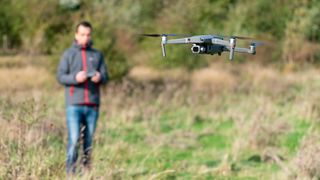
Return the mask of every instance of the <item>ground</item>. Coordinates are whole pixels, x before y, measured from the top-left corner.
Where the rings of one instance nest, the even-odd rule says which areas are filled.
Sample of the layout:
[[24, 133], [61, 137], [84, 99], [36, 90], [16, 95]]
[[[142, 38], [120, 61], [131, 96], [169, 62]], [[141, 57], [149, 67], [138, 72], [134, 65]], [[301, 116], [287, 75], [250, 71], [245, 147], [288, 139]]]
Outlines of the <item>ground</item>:
[[[318, 68], [308, 67], [297, 69], [249, 64], [214, 63], [209, 67], [191, 72], [180, 69], [159, 71], [145, 67], [134, 67], [127, 76], [120, 81], [110, 82], [102, 91], [102, 101], [93, 154], [93, 171], [87, 174], [78, 174], [81, 179], [289, 179], [318, 177], [319, 171], [315, 157], [319, 151], [319, 143], [318, 139], [320, 110], [319, 102], [320, 74]], [[17, 57], [0, 57], [0, 122], [0, 151], [0, 179], [61, 179], [65, 177], [66, 142], [67, 134], [65, 119], [63, 88], [55, 81], [55, 74], [49, 57]]]

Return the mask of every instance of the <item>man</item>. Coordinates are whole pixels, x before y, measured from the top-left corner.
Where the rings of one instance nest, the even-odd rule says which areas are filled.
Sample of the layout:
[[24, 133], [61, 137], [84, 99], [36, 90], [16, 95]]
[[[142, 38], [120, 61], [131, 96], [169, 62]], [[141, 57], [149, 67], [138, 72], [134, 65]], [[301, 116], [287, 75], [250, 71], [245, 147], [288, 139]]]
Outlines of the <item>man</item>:
[[76, 26], [75, 39], [72, 46], [64, 52], [59, 64], [57, 72], [57, 78], [60, 83], [65, 86], [66, 119], [68, 131], [68, 137], [67, 154], [66, 169], [68, 174], [73, 174], [76, 170], [76, 163], [78, 156], [78, 147], [81, 130], [83, 133], [83, 150], [84, 156], [83, 165], [86, 170], [90, 170], [90, 164], [93, 136], [95, 131], [99, 113], [100, 93], [99, 86], [106, 83], [108, 79], [108, 76], [102, 53], [92, 48], [92, 43], [91, 39], [92, 27], [89, 22], [83, 21]]

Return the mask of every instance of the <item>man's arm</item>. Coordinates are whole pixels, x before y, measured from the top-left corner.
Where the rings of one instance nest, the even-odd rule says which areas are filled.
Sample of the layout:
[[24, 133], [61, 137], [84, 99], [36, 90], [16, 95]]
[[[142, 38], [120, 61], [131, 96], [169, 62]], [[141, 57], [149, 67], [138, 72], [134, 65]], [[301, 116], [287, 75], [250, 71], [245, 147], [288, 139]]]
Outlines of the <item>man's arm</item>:
[[104, 58], [102, 54], [100, 56], [100, 61], [99, 70], [101, 77], [100, 83], [102, 84], [106, 84], [108, 82], [109, 78], [106, 64], [104, 61]]
[[68, 53], [66, 52], [65, 51], [62, 57], [61, 57], [59, 65], [57, 71], [57, 79], [60, 84], [65, 85], [75, 85], [79, 83], [76, 80], [76, 74], [71, 74], [69, 71], [70, 68], [68, 62]]

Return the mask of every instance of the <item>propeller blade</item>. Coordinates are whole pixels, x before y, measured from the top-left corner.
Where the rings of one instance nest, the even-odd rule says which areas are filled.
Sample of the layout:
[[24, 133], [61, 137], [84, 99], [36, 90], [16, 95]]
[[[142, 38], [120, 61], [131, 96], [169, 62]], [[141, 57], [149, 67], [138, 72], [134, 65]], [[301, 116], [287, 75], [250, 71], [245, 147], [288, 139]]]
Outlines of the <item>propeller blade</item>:
[[141, 36], [154, 37], [161, 37], [163, 35], [159, 34], [138, 34]]
[[155, 37], [170, 36], [189, 36], [186, 34], [137, 34], [141, 36], [151, 37]]
[[238, 36], [230, 36], [237, 39], [248, 40], [252, 40], [254, 39], [250, 37]]
[[260, 46], [270, 46], [273, 44], [269, 42], [255, 40], [254, 38], [241, 36], [221, 36], [223, 37], [232, 38], [244, 40], [251, 40], [251, 45]]
[[231, 39], [231, 38], [245, 40], [254, 40], [254, 38], [241, 36], [222, 36], [220, 37], [227, 38]]
[[271, 46], [271, 43], [262, 41], [257, 41], [255, 40], [251, 42], [251, 45], [258, 46]]

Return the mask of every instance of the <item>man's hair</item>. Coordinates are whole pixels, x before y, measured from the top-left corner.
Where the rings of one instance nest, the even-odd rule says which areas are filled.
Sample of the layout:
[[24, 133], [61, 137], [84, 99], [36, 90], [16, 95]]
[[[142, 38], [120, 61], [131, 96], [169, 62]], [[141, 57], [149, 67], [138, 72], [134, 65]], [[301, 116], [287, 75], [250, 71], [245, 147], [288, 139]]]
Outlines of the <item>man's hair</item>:
[[77, 24], [76, 28], [76, 32], [77, 32], [79, 27], [82, 26], [89, 28], [92, 30], [92, 25], [87, 21], [83, 21], [81, 22], [78, 24]]

